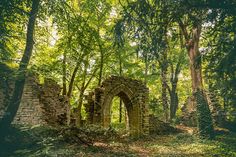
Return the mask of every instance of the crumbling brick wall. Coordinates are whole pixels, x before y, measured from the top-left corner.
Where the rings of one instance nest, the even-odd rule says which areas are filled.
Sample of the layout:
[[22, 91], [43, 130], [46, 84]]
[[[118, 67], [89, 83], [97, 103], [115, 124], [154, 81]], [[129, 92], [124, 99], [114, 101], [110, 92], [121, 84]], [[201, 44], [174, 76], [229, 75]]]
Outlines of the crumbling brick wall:
[[[66, 124], [66, 107], [67, 103], [66, 98], [60, 95], [61, 89], [59, 85], [54, 81], [50, 79], [45, 79], [44, 84], [39, 84], [38, 77], [33, 75], [29, 75], [26, 80], [22, 97], [20, 105], [15, 118], [12, 124], [17, 124], [38, 125], [36, 124], [45, 125], [62, 125]], [[14, 88], [14, 80], [12, 77], [4, 78], [2, 76], [0, 87], [0, 116], [4, 116], [6, 108], [3, 103], [5, 100], [9, 100], [11, 95]]]
[[32, 76], [28, 77], [27, 77], [20, 105], [13, 123], [18, 124], [26, 124], [33, 125], [42, 124], [46, 124], [44, 120], [43, 119], [44, 116], [43, 113], [42, 105], [39, 100], [39, 96], [40, 92], [39, 88], [40, 86], [36, 77]]
[[67, 98], [61, 95], [60, 96], [61, 90], [61, 88], [54, 80], [50, 79], [46, 79], [43, 85], [41, 86], [40, 91], [39, 100], [41, 104], [42, 111], [44, 116], [43, 119], [47, 124], [54, 125], [65, 125], [66, 123], [66, 108], [68, 104]]

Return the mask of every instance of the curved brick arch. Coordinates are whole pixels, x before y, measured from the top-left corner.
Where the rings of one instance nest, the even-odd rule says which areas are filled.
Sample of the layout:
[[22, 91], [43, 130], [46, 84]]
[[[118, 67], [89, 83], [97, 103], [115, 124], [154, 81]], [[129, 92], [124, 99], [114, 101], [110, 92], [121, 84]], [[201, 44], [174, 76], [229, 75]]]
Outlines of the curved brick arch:
[[110, 124], [111, 118], [111, 113], [110, 115], [111, 109], [112, 101], [115, 96], [117, 96], [121, 98], [125, 105], [127, 110], [129, 120], [130, 134], [133, 135], [140, 135], [149, 133], [149, 123], [148, 100], [148, 94], [149, 92], [147, 87], [140, 81], [129, 78], [122, 77], [116, 76], [112, 76], [105, 80], [100, 87], [97, 88], [87, 96], [88, 103], [85, 105], [87, 113], [87, 122], [94, 124], [99, 124], [107, 128]]

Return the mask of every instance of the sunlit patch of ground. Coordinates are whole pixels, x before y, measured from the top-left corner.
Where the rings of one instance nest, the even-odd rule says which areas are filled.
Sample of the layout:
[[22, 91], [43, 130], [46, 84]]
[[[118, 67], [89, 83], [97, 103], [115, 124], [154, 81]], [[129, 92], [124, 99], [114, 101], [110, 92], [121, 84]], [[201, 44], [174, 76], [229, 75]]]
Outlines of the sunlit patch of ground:
[[59, 137], [55, 135], [53, 131], [47, 129], [42, 131], [39, 127], [38, 129], [34, 130], [23, 131], [24, 135], [20, 133], [16, 135], [15, 139], [9, 139], [8, 143], [9, 142], [14, 142], [10, 140], [15, 140], [19, 143], [11, 143], [11, 148], [7, 153], [1, 150], [0, 155], [2, 157], [8, 156], [25, 157], [77, 157], [83, 156], [87, 157], [92, 156], [90, 157], [118, 156], [122, 156], [133, 157], [137, 156], [144, 157], [148, 156], [179, 157], [183, 157], [187, 156], [192, 157], [196, 156], [215, 157], [232, 157], [236, 156], [236, 133], [231, 133], [222, 135], [218, 135], [215, 140], [210, 141], [208, 140], [202, 140], [193, 135], [186, 133], [182, 133], [171, 135], [154, 135], [137, 139], [127, 138], [123, 138], [115, 139], [104, 141], [96, 141], [90, 146], [82, 144], [76, 143], [67, 143], [59, 140]]

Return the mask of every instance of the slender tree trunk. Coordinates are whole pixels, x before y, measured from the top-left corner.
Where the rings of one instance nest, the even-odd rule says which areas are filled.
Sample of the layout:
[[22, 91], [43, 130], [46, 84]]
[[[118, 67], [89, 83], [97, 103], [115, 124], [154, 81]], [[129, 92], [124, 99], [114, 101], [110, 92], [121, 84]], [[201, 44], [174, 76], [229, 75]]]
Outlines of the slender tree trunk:
[[178, 76], [181, 70], [182, 58], [181, 58], [182, 56], [180, 55], [178, 63], [177, 62], [175, 70], [173, 64], [171, 64], [171, 76], [170, 81], [171, 85], [171, 89], [168, 87], [170, 98], [170, 121], [172, 121], [176, 116], [176, 112], [178, 108], [178, 99], [177, 88], [178, 80]]
[[[100, 37], [98, 40], [98, 45], [100, 53], [100, 68], [98, 82], [98, 86], [100, 86], [102, 81], [103, 75], [104, 60], [104, 51], [102, 45]], [[98, 27], [98, 32], [100, 32], [100, 30]]]
[[145, 76], [144, 81], [145, 85], [147, 85], [147, 81], [148, 69], [148, 56], [149, 55], [145, 54], [145, 73], [144, 78]]
[[104, 56], [102, 51], [100, 47], [100, 69], [99, 73], [98, 86], [100, 86], [102, 81], [103, 74], [104, 60]]
[[165, 120], [167, 122], [169, 118], [168, 107], [167, 89], [168, 88], [167, 85], [167, 65], [168, 67], [167, 62], [167, 54], [164, 52], [162, 61], [159, 61], [159, 63], [161, 67], [161, 73], [162, 89], [162, 102], [164, 114]]
[[63, 89], [62, 94], [65, 95], [66, 95], [67, 91], [66, 84], [66, 65], [67, 55], [65, 51], [64, 50], [63, 57], [63, 66], [62, 64], [63, 68], [63, 79], [62, 77], [63, 81], [62, 79], [63, 83]]
[[76, 125], [77, 127], [81, 127], [82, 123], [82, 115], [81, 114], [83, 102], [84, 92], [84, 88], [82, 87], [80, 91], [79, 99], [77, 111], [76, 110], [77, 114], [76, 121]]
[[167, 92], [166, 88], [167, 90], [166, 81], [166, 75], [165, 71], [162, 71], [161, 77], [162, 79], [162, 102], [164, 113], [166, 123], [167, 122], [169, 118], [167, 117], [169, 117], [168, 114], [168, 103], [167, 96]]
[[168, 101], [167, 92], [168, 88], [167, 79], [168, 61], [167, 59], [168, 47], [167, 28], [166, 30], [166, 27], [163, 33], [164, 36], [163, 40], [165, 44], [165, 46], [162, 52], [161, 51], [161, 56], [160, 56], [158, 61], [160, 66], [161, 72], [161, 76], [162, 94], [161, 96], [163, 109], [165, 122], [168, 122], [169, 118]]
[[170, 94], [170, 121], [174, 119], [176, 117], [176, 113], [178, 106], [178, 96], [176, 92], [176, 89], [172, 89], [171, 93]]
[[77, 63], [73, 71], [70, 82], [67, 94], [68, 98], [71, 98], [72, 93], [73, 89], [74, 81], [79, 68], [79, 63]]
[[[24, 88], [25, 80], [26, 79], [27, 67], [29, 63], [32, 53], [34, 42], [34, 36], [35, 24], [38, 11], [39, 5], [40, 0], [33, 0], [32, 7], [29, 17], [28, 25], [27, 26], [27, 32], [26, 45], [23, 56], [20, 63], [19, 68], [17, 72], [17, 79], [16, 79], [12, 97], [11, 98], [9, 104], [8, 101], [4, 102], [4, 104], [7, 103], [7, 109], [0, 123], [0, 131], [6, 131], [10, 126], [11, 122], [13, 121], [19, 107], [21, 100]], [[5, 135], [4, 132], [0, 134], [4, 136]]]
[[68, 101], [67, 108], [67, 125], [69, 126], [71, 122], [71, 112], [70, 99], [72, 95], [73, 87], [75, 78], [79, 67], [79, 62], [77, 62], [76, 66], [73, 71], [69, 86], [67, 94]]
[[178, 97], [177, 93], [173, 91], [171, 94], [171, 100], [170, 115], [170, 120], [173, 120], [176, 116], [176, 112], [178, 108], [178, 104], [179, 100], [178, 102]]
[[[123, 75], [122, 72], [123, 74], [122, 61], [121, 56], [121, 52], [119, 52], [119, 75], [122, 76]], [[122, 100], [120, 97], [119, 106], [119, 121], [121, 124], [122, 120]]]

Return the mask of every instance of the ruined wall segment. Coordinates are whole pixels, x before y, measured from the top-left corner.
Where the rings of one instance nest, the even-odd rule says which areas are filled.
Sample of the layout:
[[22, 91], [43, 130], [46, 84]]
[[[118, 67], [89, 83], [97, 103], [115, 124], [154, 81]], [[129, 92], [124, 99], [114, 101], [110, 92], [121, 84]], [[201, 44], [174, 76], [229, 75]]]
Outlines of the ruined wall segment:
[[26, 80], [22, 97], [20, 105], [15, 118], [13, 122], [15, 124], [25, 124], [30, 125], [45, 124], [45, 122], [43, 119], [44, 115], [43, 114], [42, 105], [39, 100], [40, 88], [40, 86], [36, 77], [34, 76], [29, 76], [31, 77], [27, 77]]
[[[50, 79], [45, 79], [44, 84], [39, 84], [38, 76], [31, 74], [27, 76], [22, 97], [20, 105], [15, 118], [12, 124], [35, 125], [52, 125], [50, 126], [59, 125], [64, 125], [66, 122], [66, 106], [68, 103], [66, 97], [60, 95], [61, 91], [60, 87], [54, 80]], [[14, 88], [14, 80], [12, 76], [7, 78], [1, 78], [0, 81], [0, 118], [5, 113], [6, 107], [3, 103], [5, 100], [9, 100]]]

